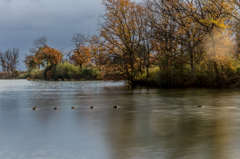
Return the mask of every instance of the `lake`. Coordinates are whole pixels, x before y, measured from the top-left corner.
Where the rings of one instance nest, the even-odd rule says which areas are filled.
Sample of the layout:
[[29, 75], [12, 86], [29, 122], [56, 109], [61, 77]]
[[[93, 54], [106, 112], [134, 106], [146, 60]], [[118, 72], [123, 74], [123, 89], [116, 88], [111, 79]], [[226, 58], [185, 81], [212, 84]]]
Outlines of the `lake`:
[[[57, 82], [41, 81], [13, 80], [0, 80], [0, 159], [61, 159], [128, 159], [199, 159], [235, 159], [240, 157], [240, 151], [238, 150], [240, 145], [240, 89], [206, 89], [202, 88], [180, 89], [153, 89], [139, 88], [131, 90], [122, 82], [86, 81], [61, 81]], [[115, 105], [119, 105], [117, 109], [112, 108]], [[73, 105], [76, 109], [70, 109]], [[197, 106], [202, 104], [202, 108]], [[94, 109], [89, 108], [94, 105]], [[34, 111], [33, 107], [38, 107]], [[59, 108], [54, 111], [54, 107]]]

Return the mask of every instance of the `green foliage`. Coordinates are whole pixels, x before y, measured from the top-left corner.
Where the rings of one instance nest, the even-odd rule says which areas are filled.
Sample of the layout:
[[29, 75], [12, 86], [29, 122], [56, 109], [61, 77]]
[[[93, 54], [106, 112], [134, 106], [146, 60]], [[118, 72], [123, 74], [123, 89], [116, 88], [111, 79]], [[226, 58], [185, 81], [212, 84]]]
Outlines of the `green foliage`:
[[[56, 65], [48, 65], [45, 70], [44, 73], [45, 80], [46, 79], [52, 79], [56, 80], [60, 79], [64, 80], [65, 79], [71, 80], [69, 79], [80, 79], [85, 78], [92, 79], [96, 78], [99, 74], [99, 71], [95, 68], [91, 67], [87, 67], [83, 66], [82, 69], [78, 66], [73, 65], [68, 62], [63, 62], [65, 63], [60, 63]], [[50, 76], [47, 75], [49, 71], [51, 72]]]
[[185, 87], [191, 80], [191, 76], [189, 72], [185, 70], [181, 69], [171, 69], [167, 70], [160, 70], [155, 73], [154, 79], [155, 81], [160, 87], [165, 88], [181, 87]]
[[71, 78], [75, 79], [80, 77], [81, 76], [81, 72], [79, 67], [78, 66], [74, 66], [74, 65], [67, 62], [63, 63], [61, 63], [56, 66], [56, 73], [54, 77], [54, 79], [59, 79], [57, 78], [66, 79], [71, 79]]
[[[156, 74], [159, 74], [157, 73], [161, 70], [157, 67], [149, 69], [148, 75], [149, 73], [149, 79], [154, 79]], [[142, 75], [140, 74], [139, 73], [138, 79], [146, 79], [147, 77], [147, 72], [146, 69]]]
[[95, 78], [99, 76], [100, 73], [98, 69], [96, 68], [92, 68], [92, 73], [91, 71], [92, 77], [94, 77]]
[[37, 70], [32, 70], [29, 74], [32, 79], [44, 79], [44, 71], [42, 68], [41, 70], [35, 69]]

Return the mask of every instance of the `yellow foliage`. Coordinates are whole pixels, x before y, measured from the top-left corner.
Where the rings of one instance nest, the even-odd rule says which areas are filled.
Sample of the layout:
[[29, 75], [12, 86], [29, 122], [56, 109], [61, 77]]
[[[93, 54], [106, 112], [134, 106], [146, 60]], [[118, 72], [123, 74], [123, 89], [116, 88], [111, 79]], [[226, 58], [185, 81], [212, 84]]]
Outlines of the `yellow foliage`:
[[220, 64], [228, 63], [231, 58], [233, 58], [234, 54], [234, 53], [236, 49], [235, 45], [230, 36], [232, 36], [227, 33], [229, 32], [224, 32], [219, 29], [215, 30], [205, 38], [204, 46], [206, 54], [206, 56], [208, 60], [217, 62]]

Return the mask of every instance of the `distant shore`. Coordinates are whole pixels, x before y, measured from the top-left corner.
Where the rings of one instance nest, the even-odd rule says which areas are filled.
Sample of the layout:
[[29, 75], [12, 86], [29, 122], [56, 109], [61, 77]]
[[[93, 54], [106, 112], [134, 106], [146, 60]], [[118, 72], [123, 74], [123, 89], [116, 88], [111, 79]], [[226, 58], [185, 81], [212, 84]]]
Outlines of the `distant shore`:
[[[139, 86], [155, 88], [165, 88], [169, 89], [174, 88], [216, 88], [240, 88], [240, 77], [231, 77], [233, 78], [228, 78], [226, 83], [212, 83], [212, 85], [205, 85], [201, 84], [196, 81], [197, 82], [188, 83], [186, 82], [179, 85], [175, 85], [171, 86], [167, 85], [167, 87], [161, 86], [154, 80], [150, 78], [151, 79], [140, 79], [136, 80], [134, 85], [138, 87]], [[29, 81], [95, 81], [104, 80], [98, 78], [86, 76], [82, 78], [63, 78], [53, 79], [35, 78], [31, 77], [27, 71], [22, 71], [15, 74], [13, 74], [0, 72], [0, 80], [10, 80], [25, 79]], [[123, 80], [118, 80], [121, 81]]]

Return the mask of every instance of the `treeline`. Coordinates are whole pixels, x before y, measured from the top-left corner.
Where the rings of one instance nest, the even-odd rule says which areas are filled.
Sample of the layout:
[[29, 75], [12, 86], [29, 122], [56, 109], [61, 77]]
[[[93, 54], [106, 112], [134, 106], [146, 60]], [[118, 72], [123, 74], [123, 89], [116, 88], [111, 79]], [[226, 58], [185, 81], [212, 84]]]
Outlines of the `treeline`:
[[106, 13], [100, 17], [99, 23], [100, 29], [99, 35], [95, 38], [93, 43], [97, 49], [100, 61], [105, 58], [105, 62], [100, 62], [107, 73], [119, 75], [128, 80], [130, 84], [135, 85], [148, 82], [156, 84], [161, 87], [184, 87], [193, 85], [206, 86], [214, 86], [227, 85], [237, 82], [231, 78], [236, 77], [240, 74], [239, 57], [239, 17], [237, 12], [239, 9], [239, 2], [232, 0], [228, 1], [220, 0], [147, 0], [141, 4], [136, 4], [127, 0], [107, 0], [103, 2], [106, 9]]
[[150, 83], [154, 83], [161, 87], [169, 87], [204, 86], [214, 86], [229, 85], [238, 81], [237, 76], [240, 75], [239, 50], [239, 18], [238, 11], [240, 6], [237, 0], [147, 0], [140, 4], [133, 3], [128, 0], [107, 0], [102, 2], [106, 9], [105, 14], [100, 17], [99, 22], [100, 29], [99, 34], [93, 41], [93, 48], [97, 50], [97, 58], [100, 62], [95, 62], [104, 67], [104, 72], [121, 76], [126, 79], [133, 85]]
[[[72, 39], [73, 50], [65, 54], [47, 45], [45, 36], [33, 41], [34, 47], [30, 49], [32, 55], [26, 56], [25, 63], [29, 71], [35, 71], [39, 68], [44, 68], [43, 74], [45, 79], [52, 79], [56, 80], [66, 78], [83, 78], [83, 76], [96, 77], [99, 79], [122, 80], [127, 80], [130, 85], [152, 85], [162, 87], [215, 86], [230, 85], [236, 83], [240, 74], [240, 63], [239, 59], [240, 41], [240, 19], [238, 13], [240, 5], [237, 0], [145, 0], [144, 2], [137, 4], [128, 0], [105, 0], [101, 3], [105, 6], [105, 14], [101, 15], [98, 22], [99, 31], [98, 35], [90, 36], [85, 36], [81, 34], [75, 34]], [[71, 72], [69, 68], [64, 67], [72, 65], [80, 71]], [[65, 70], [64, 77], [60, 75], [61, 70]], [[65, 62], [65, 66], [59, 67]]]

